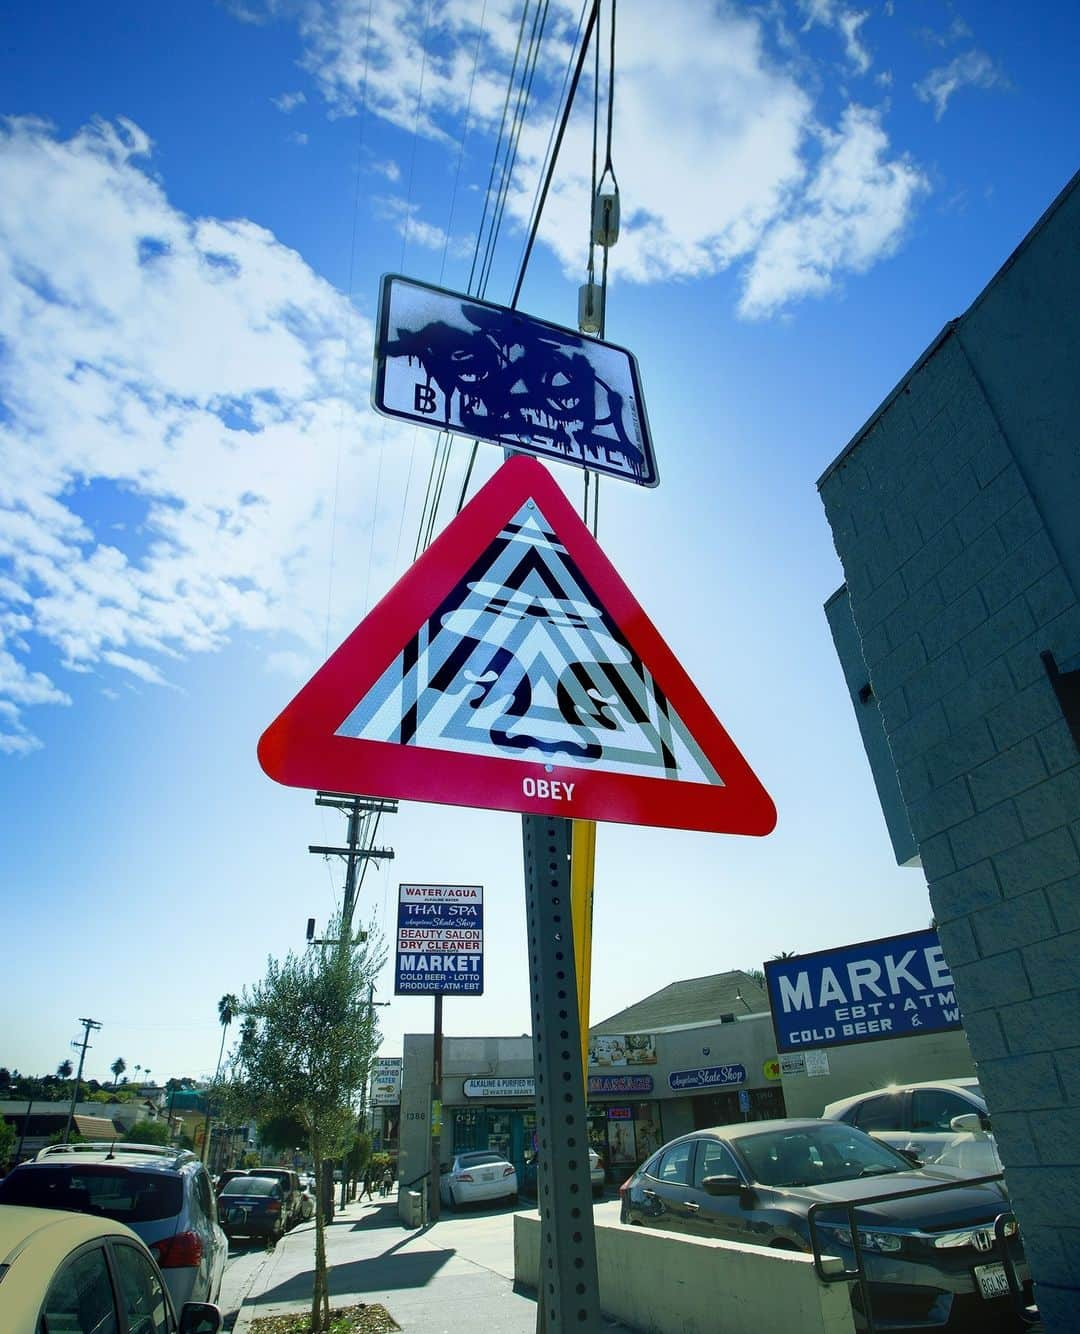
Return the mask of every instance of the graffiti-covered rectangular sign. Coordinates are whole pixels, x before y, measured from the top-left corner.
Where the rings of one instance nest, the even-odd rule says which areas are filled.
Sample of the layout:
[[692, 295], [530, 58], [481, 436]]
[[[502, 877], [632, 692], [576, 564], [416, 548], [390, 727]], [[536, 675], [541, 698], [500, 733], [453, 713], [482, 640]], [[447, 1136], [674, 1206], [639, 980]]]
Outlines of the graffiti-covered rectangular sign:
[[462, 434], [651, 487], [659, 481], [635, 357], [625, 349], [491, 303], [391, 274], [382, 280], [372, 391], [373, 406], [382, 414]]
[[938, 1033], [962, 1028], [953, 979], [935, 930], [926, 930], [765, 963], [765, 971], [778, 1053], [788, 1053], [882, 1039]]

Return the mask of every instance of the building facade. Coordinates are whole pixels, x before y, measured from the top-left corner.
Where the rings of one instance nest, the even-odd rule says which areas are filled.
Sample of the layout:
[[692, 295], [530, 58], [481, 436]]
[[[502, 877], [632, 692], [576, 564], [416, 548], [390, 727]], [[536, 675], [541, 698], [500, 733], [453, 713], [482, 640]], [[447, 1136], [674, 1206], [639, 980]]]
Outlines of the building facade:
[[1048, 1330], [1074, 1330], [1080, 1302], [1080, 703], [1080, 250], [1080, 179], [1075, 177], [969, 310], [947, 326], [817, 484], [847, 581], [828, 612], [900, 863], [921, 864], [1036, 1280], [1039, 1305]]

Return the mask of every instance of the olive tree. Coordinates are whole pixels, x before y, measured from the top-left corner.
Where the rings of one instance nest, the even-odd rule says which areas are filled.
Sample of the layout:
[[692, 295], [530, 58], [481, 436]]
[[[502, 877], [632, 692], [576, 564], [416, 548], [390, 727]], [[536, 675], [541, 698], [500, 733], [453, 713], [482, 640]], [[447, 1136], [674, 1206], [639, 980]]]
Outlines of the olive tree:
[[367, 993], [385, 959], [385, 949], [372, 926], [360, 945], [312, 946], [300, 956], [290, 952], [284, 960], [269, 959], [264, 979], [242, 993], [238, 1011], [245, 1016], [242, 1040], [233, 1059], [227, 1096], [230, 1107], [264, 1121], [277, 1117], [292, 1117], [303, 1126], [316, 1166], [316, 1237], [311, 1329], [316, 1334], [329, 1329], [329, 1301], [325, 1245], [324, 1162], [351, 1146], [355, 1128], [354, 1101], [367, 1083], [378, 1035]]

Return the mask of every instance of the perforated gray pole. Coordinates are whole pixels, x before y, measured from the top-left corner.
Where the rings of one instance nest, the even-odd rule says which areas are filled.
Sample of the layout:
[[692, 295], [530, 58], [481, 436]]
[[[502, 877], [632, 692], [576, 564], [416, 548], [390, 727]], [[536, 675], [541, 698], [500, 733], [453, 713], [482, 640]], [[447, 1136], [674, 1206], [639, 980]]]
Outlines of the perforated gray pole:
[[562, 818], [524, 815], [523, 834], [538, 1147], [538, 1196], [541, 1224], [538, 1327], [553, 1334], [593, 1334], [601, 1328], [588, 1149], [587, 1118], [581, 1056], [570, 894], [571, 821]]

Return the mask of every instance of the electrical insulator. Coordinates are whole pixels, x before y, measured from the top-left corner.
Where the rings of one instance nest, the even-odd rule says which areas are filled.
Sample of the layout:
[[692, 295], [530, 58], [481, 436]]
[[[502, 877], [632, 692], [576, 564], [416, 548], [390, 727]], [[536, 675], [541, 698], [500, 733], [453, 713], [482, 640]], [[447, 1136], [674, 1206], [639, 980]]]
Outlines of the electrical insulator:
[[592, 235], [593, 242], [606, 248], [615, 244], [618, 240], [620, 219], [620, 209], [618, 186], [602, 183], [598, 188], [594, 201]]
[[602, 305], [602, 297], [600, 285], [588, 281], [579, 288], [578, 315], [578, 327], [581, 332], [592, 334], [599, 333], [601, 327]]

